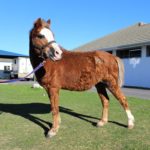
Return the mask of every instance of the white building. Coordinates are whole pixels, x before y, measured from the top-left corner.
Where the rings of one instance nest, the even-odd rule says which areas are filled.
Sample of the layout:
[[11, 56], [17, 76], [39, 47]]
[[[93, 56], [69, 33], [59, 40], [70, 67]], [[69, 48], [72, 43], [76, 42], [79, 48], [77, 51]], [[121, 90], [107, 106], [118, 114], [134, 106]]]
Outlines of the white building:
[[25, 55], [14, 53], [6, 51], [0, 50], [0, 79], [3, 79], [10, 78], [10, 74], [13, 70], [13, 75], [14, 73], [15, 77], [23, 77], [27, 74], [32, 71], [32, 68], [30, 62], [29, 57]]
[[98, 39], [86, 44], [75, 49], [73, 50], [79, 51], [100, 50], [108, 51], [109, 52], [120, 57], [123, 61], [125, 66], [125, 86], [150, 88], [150, 24], [139, 23], [124, 29], [118, 31], [104, 37]]

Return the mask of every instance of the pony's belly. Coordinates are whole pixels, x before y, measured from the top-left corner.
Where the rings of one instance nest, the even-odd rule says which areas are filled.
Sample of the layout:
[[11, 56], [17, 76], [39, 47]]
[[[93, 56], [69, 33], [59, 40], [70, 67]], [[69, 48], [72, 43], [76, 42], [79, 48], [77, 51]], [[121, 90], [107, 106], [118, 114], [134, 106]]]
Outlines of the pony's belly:
[[71, 75], [71, 73], [66, 75], [63, 81], [62, 88], [64, 89], [77, 91], [81, 91], [88, 90], [93, 87], [96, 83], [96, 76], [94, 75], [94, 71], [92, 70], [89, 71], [85, 70], [81, 70], [83, 71], [78, 71], [78, 73], [74, 74], [72, 73]]
[[74, 91], [83, 91], [91, 89], [92, 88], [91, 84], [90, 86], [82, 86], [78, 85], [80, 86], [70, 86], [66, 87], [68, 86], [64, 87], [66, 86], [62, 87], [62, 89]]
[[92, 78], [89, 79], [83, 80], [80, 79], [76, 80], [72, 81], [74, 80], [69, 81], [69, 80], [62, 85], [63, 90], [64, 89], [76, 91], [83, 91], [91, 89], [93, 85], [94, 87], [95, 83], [95, 81], [94, 83]]

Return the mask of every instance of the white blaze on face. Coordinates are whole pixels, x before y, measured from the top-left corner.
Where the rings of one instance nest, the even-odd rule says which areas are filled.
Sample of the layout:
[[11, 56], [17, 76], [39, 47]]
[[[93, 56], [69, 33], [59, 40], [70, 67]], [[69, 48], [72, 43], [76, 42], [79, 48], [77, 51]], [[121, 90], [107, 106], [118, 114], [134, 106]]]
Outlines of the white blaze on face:
[[[47, 28], [43, 28], [40, 32], [41, 35], [44, 35], [48, 42], [56, 41], [55, 40], [53, 34], [54, 33], [50, 32], [52, 31]], [[51, 45], [54, 49], [55, 50], [54, 55], [52, 59], [54, 60], [58, 60], [62, 58], [62, 51], [57, 43], [52, 43]]]
[[41, 35], [44, 35], [48, 42], [54, 41], [54, 37], [52, 32], [47, 28], [43, 28], [40, 32]]

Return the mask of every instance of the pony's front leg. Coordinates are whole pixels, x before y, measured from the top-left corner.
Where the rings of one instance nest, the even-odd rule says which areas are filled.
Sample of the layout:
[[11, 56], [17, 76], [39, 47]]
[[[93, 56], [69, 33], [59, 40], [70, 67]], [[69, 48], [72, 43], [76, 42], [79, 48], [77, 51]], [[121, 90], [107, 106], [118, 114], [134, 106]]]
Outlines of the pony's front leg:
[[51, 107], [52, 115], [53, 119], [53, 123], [52, 127], [47, 134], [47, 137], [51, 137], [50, 138], [56, 135], [57, 131], [58, 132], [60, 120], [59, 109], [59, 89], [57, 88], [50, 88], [48, 91], [49, 99], [50, 97]]

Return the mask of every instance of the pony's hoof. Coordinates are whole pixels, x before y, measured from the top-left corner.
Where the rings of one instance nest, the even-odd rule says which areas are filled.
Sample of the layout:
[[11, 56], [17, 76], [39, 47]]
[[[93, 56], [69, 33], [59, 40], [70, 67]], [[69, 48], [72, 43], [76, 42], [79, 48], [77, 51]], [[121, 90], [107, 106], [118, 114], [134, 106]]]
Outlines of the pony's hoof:
[[98, 127], [102, 127], [103, 126], [108, 122], [106, 121], [101, 120], [101, 121], [98, 122], [96, 126]]
[[128, 129], [133, 129], [134, 127], [134, 121], [135, 123], [134, 116], [131, 121], [131, 118], [128, 122]]
[[129, 126], [128, 124], [128, 129], [133, 129], [134, 128], [134, 124], [130, 124]]
[[52, 131], [49, 131], [46, 136], [46, 138], [51, 138], [56, 135], [56, 132]]

